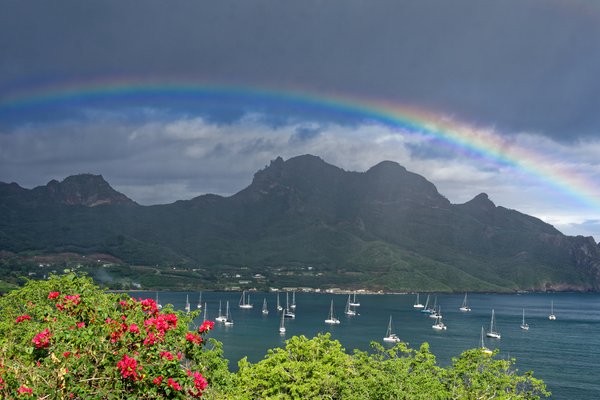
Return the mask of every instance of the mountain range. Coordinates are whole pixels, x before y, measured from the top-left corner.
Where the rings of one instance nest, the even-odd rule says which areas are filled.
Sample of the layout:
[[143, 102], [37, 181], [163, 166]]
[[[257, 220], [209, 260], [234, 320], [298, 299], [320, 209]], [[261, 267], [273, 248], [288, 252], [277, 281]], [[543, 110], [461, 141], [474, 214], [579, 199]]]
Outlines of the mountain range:
[[600, 248], [591, 237], [564, 235], [552, 226], [534, 217], [496, 205], [483, 192], [464, 204], [451, 204], [429, 181], [394, 162], [384, 161], [363, 172], [345, 171], [310, 154], [285, 160], [278, 158], [256, 173], [250, 186], [229, 197], [209, 194], [164, 205], [143, 206], [114, 190], [100, 175], [80, 174], [29, 190], [14, 183], [0, 183], [0, 250], [14, 254], [47, 254], [68, 252], [82, 254], [107, 254], [129, 265], [153, 266], [155, 273], [164, 274], [172, 268], [190, 269], [215, 284], [231, 271], [245, 271], [249, 275], [261, 274], [266, 285], [383, 289], [391, 291], [435, 291], [598, 290], [600, 286]]

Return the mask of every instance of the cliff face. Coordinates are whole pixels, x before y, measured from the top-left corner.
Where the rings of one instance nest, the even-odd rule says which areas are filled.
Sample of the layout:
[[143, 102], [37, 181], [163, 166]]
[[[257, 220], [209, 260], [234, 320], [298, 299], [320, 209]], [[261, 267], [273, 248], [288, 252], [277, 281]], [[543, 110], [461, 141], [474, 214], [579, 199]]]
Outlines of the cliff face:
[[496, 205], [484, 192], [467, 203], [454, 205], [438, 192], [431, 182], [393, 162], [384, 161], [361, 173], [344, 171], [310, 154], [286, 160], [278, 158], [256, 173], [250, 186], [230, 197], [207, 195], [167, 205], [143, 207], [117, 192], [99, 175], [78, 175], [28, 191], [15, 184], [0, 184], [0, 206], [6, 217], [0, 220], [0, 250], [18, 251], [33, 250], [49, 252], [67, 251], [108, 253], [130, 263], [153, 264], [168, 263], [200, 264], [217, 272], [223, 266], [311, 266], [331, 275], [333, 281], [360, 283], [368, 287], [396, 290], [600, 290], [600, 249], [592, 238], [565, 236], [553, 227], [534, 217]]

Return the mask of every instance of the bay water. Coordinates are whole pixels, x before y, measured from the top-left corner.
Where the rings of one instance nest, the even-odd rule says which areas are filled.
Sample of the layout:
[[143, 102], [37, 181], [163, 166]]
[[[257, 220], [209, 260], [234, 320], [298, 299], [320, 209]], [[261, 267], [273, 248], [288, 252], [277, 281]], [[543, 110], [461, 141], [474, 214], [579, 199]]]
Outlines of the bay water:
[[[223, 343], [225, 356], [230, 362], [230, 370], [237, 370], [237, 361], [246, 356], [250, 362], [260, 361], [266, 354], [268, 349], [285, 346], [285, 340], [295, 335], [304, 335], [310, 338], [320, 333], [330, 332], [332, 339], [339, 340], [349, 353], [354, 349], [369, 350], [371, 341], [382, 342], [391, 314], [397, 335], [415, 349], [427, 341], [440, 366], [446, 366], [464, 350], [480, 346], [481, 327], [489, 331], [492, 308], [495, 312], [497, 330], [503, 335], [500, 340], [485, 338], [486, 347], [499, 350], [499, 358], [517, 358], [516, 367], [520, 373], [531, 370], [537, 378], [543, 379], [552, 394], [551, 399], [600, 399], [600, 294], [590, 293], [468, 294], [468, 301], [472, 311], [466, 312], [459, 311], [464, 295], [446, 294], [430, 295], [430, 302], [436, 295], [447, 331], [432, 330], [433, 319], [413, 308], [415, 294], [358, 295], [356, 300], [360, 302], [356, 316], [345, 316], [344, 309], [348, 295], [311, 293], [296, 293], [296, 319], [285, 319], [287, 333], [283, 336], [279, 334], [280, 315], [276, 309], [276, 293], [250, 292], [250, 301], [255, 306], [251, 309], [239, 309], [240, 292], [202, 292], [202, 304], [206, 303], [208, 319], [214, 321], [221, 301], [223, 314], [228, 300], [234, 325], [229, 327], [217, 323], [210, 335]], [[193, 310], [197, 307], [200, 292], [158, 292], [161, 304], [171, 304], [177, 309], [184, 309], [187, 295]], [[334, 301], [335, 313], [342, 323], [332, 326], [325, 324], [331, 300]], [[520, 329], [523, 308], [530, 329], [526, 331]], [[134, 292], [132, 296], [155, 298], [155, 292]], [[261, 312], [263, 299], [267, 300], [269, 314], [265, 316]], [[548, 320], [552, 301], [556, 320]], [[280, 302], [285, 306], [285, 293], [280, 293]], [[420, 301], [424, 303], [427, 295], [421, 294]], [[202, 316], [194, 322], [201, 324]]]

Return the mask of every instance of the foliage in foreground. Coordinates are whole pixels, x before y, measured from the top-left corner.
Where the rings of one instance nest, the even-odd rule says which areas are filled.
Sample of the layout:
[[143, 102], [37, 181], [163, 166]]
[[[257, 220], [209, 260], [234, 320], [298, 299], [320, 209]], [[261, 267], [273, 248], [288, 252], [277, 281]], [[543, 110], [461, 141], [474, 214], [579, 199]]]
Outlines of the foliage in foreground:
[[244, 399], [271, 398], [284, 399], [306, 399], [313, 398], [338, 399], [538, 399], [549, 395], [542, 381], [534, 378], [529, 372], [520, 376], [513, 367], [514, 360], [499, 360], [476, 349], [466, 351], [447, 368], [437, 367], [435, 357], [425, 342], [419, 350], [411, 350], [402, 342], [389, 350], [379, 344], [373, 343], [371, 353], [355, 351], [353, 355], [346, 354], [339, 342], [330, 339], [328, 333], [309, 340], [303, 336], [291, 338], [284, 349], [269, 350], [267, 357], [254, 365], [244, 359], [240, 361], [237, 376], [237, 392], [231, 398]]
[[0, 298], [0, 398], [79, 399], [143, 399], [204, 397], [210, 399], [471, 399], [538, 399], [549, 395], [543, 382], [528, 372], [520, 376], [514, 367], [514, 360], [499, 360], [476, 349], [466, 351], [447, 368], [439, 367], [426, 342], [419, 350], [410, 349], [402, 342], [389, 350], [374, 342], [372, 352], [346, 353], [339, 342], [331, 339], [328, 334], [309, 339], [303, 336], [289, 338], [285, 348], [270, 349], [264, 360], [254, 364], [241, 359], [238, 373], [229, 373], [220, 343], [211, 338], [212, 349], [207, 349], [204, 336], [213, 324], [205, 321], [198, 329], [188, 330], [196, 313], [188, 315], [170, 309], [158, 310], [153, 300], [135, 300], [124, 294], [107, 294], [92, 284], [90, 279], [69, 275], [44, 281], [30, 281], [25, 287]]
[[159, 311], [153, 299], [136, 300], [124, 294], [107, 294], [92, 284], [91, 279], [68, 275], [61, 278], [54, 276], [47, 281], [31, 281], [23, 288], [13, 291], [0, 299], [0, 398], [33, 397], [47, 399], [106, 399], [119, 398], [136, 399], [201, 397], [208, 387], [205, 375], [211, 375], [208, 366], [223, 368], [222, 363], [209, 357], [203, 349], [205, 333], [213, 327], [209, 321], [194, 331], [189, 330], [193, 315], [186, 315], [168, 308]]

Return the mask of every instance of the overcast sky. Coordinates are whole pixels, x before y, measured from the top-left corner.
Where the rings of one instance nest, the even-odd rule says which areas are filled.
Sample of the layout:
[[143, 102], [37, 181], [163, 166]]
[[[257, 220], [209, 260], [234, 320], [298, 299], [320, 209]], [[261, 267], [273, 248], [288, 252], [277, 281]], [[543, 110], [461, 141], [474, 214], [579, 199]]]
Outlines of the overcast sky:
[[209, 193], [230, 195], [250, 184], [254, 173], [275, 158], [311, 153], [347, 170], [363, 171], [382, 160], [393, 160], [432, 181], [452, 203], [462, 203], [485, 191], [496, 204], [544, 219], [566, 234], [600, 237], [600, 199], [587, 199], [574, 188], [553, 186], [553, 175], [539, 177], [517, 166], [429, 139], [371, 117], [308, 106], [284, 99], [266, 99], [256, 95], [220, 97], [151, 93], [144, 96], [82, 96], [57, 102], [14, 103], [47, 88], [85, 87], [87, 83], [142, 80], [159, 86], [172, 81], [310, 93], [314, 97], [360, 98], [406, 105], [486, 131], [528, 152], [543, 155], [546, 162], [577, 173], [588, 197], [600, 192], [600, 5], [588, 0], [500, 0], [492, 2], [471, 0], [315, 1], [101, 1], [0, 1], [0, 181], [15, 182], [29, 188], [77, 173], [101, 173], [113, 187], [142, 204], [165, 203]]

